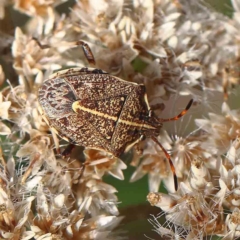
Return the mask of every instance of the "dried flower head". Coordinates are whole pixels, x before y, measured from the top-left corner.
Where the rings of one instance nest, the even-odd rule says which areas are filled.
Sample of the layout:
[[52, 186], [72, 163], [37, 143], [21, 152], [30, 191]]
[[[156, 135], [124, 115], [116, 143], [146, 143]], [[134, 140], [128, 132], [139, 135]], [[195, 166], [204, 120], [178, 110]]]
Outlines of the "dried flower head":
[[[239, 135], [239, 110], [231, 110], [225, 101], [222, 105], [222, 116], [213, 113], [209, 113], [209, 115], [210, 119], [197, 119], [196, 122], [197, 126], [202, 129], [206, 133], [207, 139], [203, 144], [203, 147], [208, 150], [208, 152], [213, 154], [217, 154], [216, 150], [217, 151], [222, 151], [219, 153], [226, 153], [231, 143], [231, 141], [236, 139]], [[211, 138], [208, 136], [212, 136]]]
[[98, 150], [92, 149], [85, 149], [84, 151], [86, 168], [84, 174], [92, 174], [93, 171], [96, 174], [101, 178], [104, 174], [108, 173], [113, 176], [123, 181], [124, 177], [124, 176], [122, 172], [122, 169], [126, 169], [127, 167], [123, 161], [117, 158], [106, 152]]
[[[223, 210], [220, 204], [220, 199], [216, 196], [215, 198], [209, 193], [203, 191], [201, 192], [194, 191], [190, 188], [183, 184], [181, 184], [180, 190], [181, 194], [170, 196], [165, 194], [153, 193], [148, 194], [148, 200], [152, 205], [160, 207], [166, 214], [167, 221], [166, 226], [159, 223], [158, 219], [162, 217], [162, 214], [152, 220], [151, 221], [154, 226], [156, 231], [161, 235], [165, 235], [166, 234], [172, 236], [176, 234], [183, 239], [201, 239], [205, 236], [214, 234], [221, 234], [224, 229], [223, 214]], [[172, 224], [178, 226], [175, 233], [167, 229], [167, 224], [171, 225]]]
[[[194, 99], [193, 115], [198, 114], [193, 130], [188, 130], [190, 123], [186, 121], [180, 122], [185, 129], [184, 134], [179, 131], [172, 133], [161, 129], [157, 137], [171, 157], [179, 183], [179, 189], [175, 191], [171, 170], [166, 154], [150, 139], [143, 140], [132, 152], [134, 156], [130, 164], [136, 168], [130, 180], [135, 181], [147, 174], [150, 192], [147, 198], [151, 205], [161, 208], [161, 213], [149, 221], [154, 225], [155, 231], [165, 238], [176, 239], [203, 239], [217, 235], [226, 240], [239, 238], [239, 151], [240, 119], [239, 110], [232, 110], [230, 105], [223, 101], [231, 97], [232, 87], [238, 85], [240, 77], [239, 71], [240, 53], [239, 43], [240, 5], [237, 0], [232, 0], [233, 14], [230, 18], [214, 11], [202, 1], [190, 0], [179, 1], [175, 0], [118, 1], [114, 0], [79, 0], [75, 2], [69, 14], [59, 14], [55, 8], [66, 0], [16, 0], [7, 2], [2, 0], [0, 4], [0, 18], [4, 17], [4, 7], [8, 4], [13, 6], [15, 10], [27, 14], [30, 18], [25, 25], [16, 28], [14, 36], [1, 36], [1, 53], [11, 44], [12, 53], [0, 68], [0, 222], [0, 239], [7, 239], [115, 239], [122, 239], [114, 230], [121, 220], [119, 216], [117, 193], [118, 189], [104, 182], [106, 174], [124, 180], [123, 170], [128, 166], [122, 160], [100, 150], [75, 147], [76, 153], [67, 153], [71, 146], [66, 148], [66, 142], [55, 134], [53, 129], [45, 122], [39, 109], [38, 96], [38, 89], [53, 71], [71, 66], [86, 67], [87, 63], [76, 42], [80, 40], [86, 41], [92, 49], [96, 62], [95, 67], [128, 81], [145, 85], [148, 99], [152, 110], [160, 120], [163, 116], [164, 107], [171, 116], [177, 98], [181, 104], [181, 95]], [[16, 79], [5, 70], [5, 62], [11, 64], [16, 73]], [[222, 105], [222, 114], [216, 113], [215, 103]], [[158, 192], [162, 181], [166, 189], [165, 193]], [[162, 225], [160, 218], [165, 214], [166, 222]], [[179, 128], [173, 123], [169, 123], [172, 128]]]

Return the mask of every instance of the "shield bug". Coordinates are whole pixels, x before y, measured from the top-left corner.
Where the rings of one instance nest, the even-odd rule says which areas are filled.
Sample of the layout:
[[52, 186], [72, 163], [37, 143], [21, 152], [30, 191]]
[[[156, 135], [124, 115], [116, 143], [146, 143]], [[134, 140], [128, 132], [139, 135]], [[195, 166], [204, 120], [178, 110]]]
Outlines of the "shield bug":
[[[58, 135], [72, 144], [106, 151], [117, 157], [131, 148], [145, 137], [151, 138], [163, 151], [169, 161], [174, 178], [175, 189], [177, 189], [177, 179], [174, 166], [171, 160], [170, 156], [157, 139], [162, 123], [168, 121], [177, 120], [185, 114], [192, 104], [193, 100], [190, 101], [185, 109], [178, 115], [172, 118], [166, 119], [159, 119], [150, 108], [147, 97], [146, 90], [144, 85], [126, 81], [105, 72], [100, 69], [90, 68], [72, 68], [54, 73], [45, 81], [39, 90], [39, 102], [43, 111], [44, 117], [51, 128], [53, 128]], [[81, 45], [85, 55], [89, 63], [95, 64], [94, 57], [88, 45], [82, 41], [78, 41], [75, 45]]]

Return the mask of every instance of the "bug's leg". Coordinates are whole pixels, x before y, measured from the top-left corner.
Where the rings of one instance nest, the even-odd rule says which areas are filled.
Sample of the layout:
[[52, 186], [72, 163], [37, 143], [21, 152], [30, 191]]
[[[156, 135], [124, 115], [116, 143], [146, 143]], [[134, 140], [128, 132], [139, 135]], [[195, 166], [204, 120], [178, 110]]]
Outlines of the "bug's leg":
[[151, 137], [154, 142], [161, 148], [169, 162], [172, 173], [173, 173], [174, 183], [175, 190], [177, 191], [178, 187], [178, 183], [176, 173], [176, 171], [170, 156], [162, 145], [155, 137]]
[[76, 45], [80, 45], [82, 47], [84, 54], [87, 59], [89, 63], [90, 64], [96, 65], [94, 64], [96, 64], [94, 56], [91, 50], [91, 49], [88, 44], [82, 41], [78, 41], [77, 40]]
[[50, 48], [50, 46], [46, 44], [46, 45], [41, 44], [39, 40], [36, 38], [34, 37], [32, 38], [35, 42], [36, 40], [36, 42], [41, 49], [45, 49]]
[[63, 151], [61, 154], [64, 158], [69, 156], [74, 148], [76, 146], [73, 144], [69, 144]]
[[[62, 44], [66, 46], [67, 47], [75, 47], [80, 45], [82, 48], [85, 56], [89, 63], [90, 64], [94, 65], [96, 64], [94, 56], [91, 50], [91, 49], [88, 44], [80, 40], [76, 42], [66, 42]], [[41, 49], [46, 49], [51, 47], [51, 46], [46, 44], [46, 45], [41, 44], [39, 40], [36, 38], [34, 37], [31, 39], [35, 40], [38, 45]]]
[[165, 119], [160, 119], [159, 118], [160, 122], [165, 122], [177, 120], [186, 114], [187, 112], [190, 108], [193, 103], [193, 99], [191, 99], [186, 107], [181, 113], [174, 117]]

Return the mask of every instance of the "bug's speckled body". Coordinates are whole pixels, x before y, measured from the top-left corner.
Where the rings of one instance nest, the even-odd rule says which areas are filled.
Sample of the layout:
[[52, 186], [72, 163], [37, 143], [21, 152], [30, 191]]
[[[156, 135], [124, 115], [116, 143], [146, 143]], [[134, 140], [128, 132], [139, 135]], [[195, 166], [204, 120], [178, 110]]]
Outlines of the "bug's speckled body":
[[130, 148], [144, 136], [156, 136], [162, 124], [153, 114], [149, 106], [144, 85], [128, 82], [110, 75], [102, 70], [85, 68], [75, 68], [57, 72], [56, 74], [51, 75], [49, 79], [45, 81], [39, 90], [39, 101], [46, 119], [51, 127], [55, 129], [58, 135], [71, 143], [91, 148], [101, 149], [111, 153], [117, 157], [122, 153]]
[[[162, 150], [169, 161], [170, 166], [173, 173], [175, 189], [177, 190], [178, 183], [174, 166], [169, 155], [156, 137], [159, 133], [159, 130], [162, 126], [162, 122], [177, 120], [181, 117], [184, 116], [193, 103], [192, 98], [189, 102], [187, 106], [181, 113], [174, 117], [166, 119], [158, 119], [151, 110], [148, 103], [146, 91], [144, 85], [128, 82], [108, 74], [99, 69], [77, 68], [64, 70], [51, 75], [49, 79], [45, 81], [39, 91], [39, 101], [42, 108], [44, 118], [53, 130], [62, 138], [74, 144], [107, 151], [115, 156], [118, 156], [125, 151], [127, 151], [144, 137], [150, 137]], [[89, 63], [95, 65], [95, 60], [89, 45], [82, 41], [77, 41], [74, 45], [81, 45], [84, 53]], [[45, 47], [36, 40], [41, 49]]]

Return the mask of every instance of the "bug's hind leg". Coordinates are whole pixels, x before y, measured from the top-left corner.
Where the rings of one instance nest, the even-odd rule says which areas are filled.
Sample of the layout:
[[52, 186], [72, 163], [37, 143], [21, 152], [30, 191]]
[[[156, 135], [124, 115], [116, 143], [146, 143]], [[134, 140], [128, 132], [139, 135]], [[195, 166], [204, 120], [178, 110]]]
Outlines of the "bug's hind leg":
[[[72, 42], [65, 42], [62, 44], [70, 48], [74, 47], [81, 46], [85, 56], [88, 61], [90, 65], [96, 65], [95, 59], [90, 47], [89, 46], [88, 44], [83, 41], [79, 40], [80, 41]], [[33, 37], [32, 39], [36, 42], [41, 49], [46, 49], [51, 47], [50, 45], [46, 44], [45, 45], [41, 44], [39, 40], [37, 38]]]

